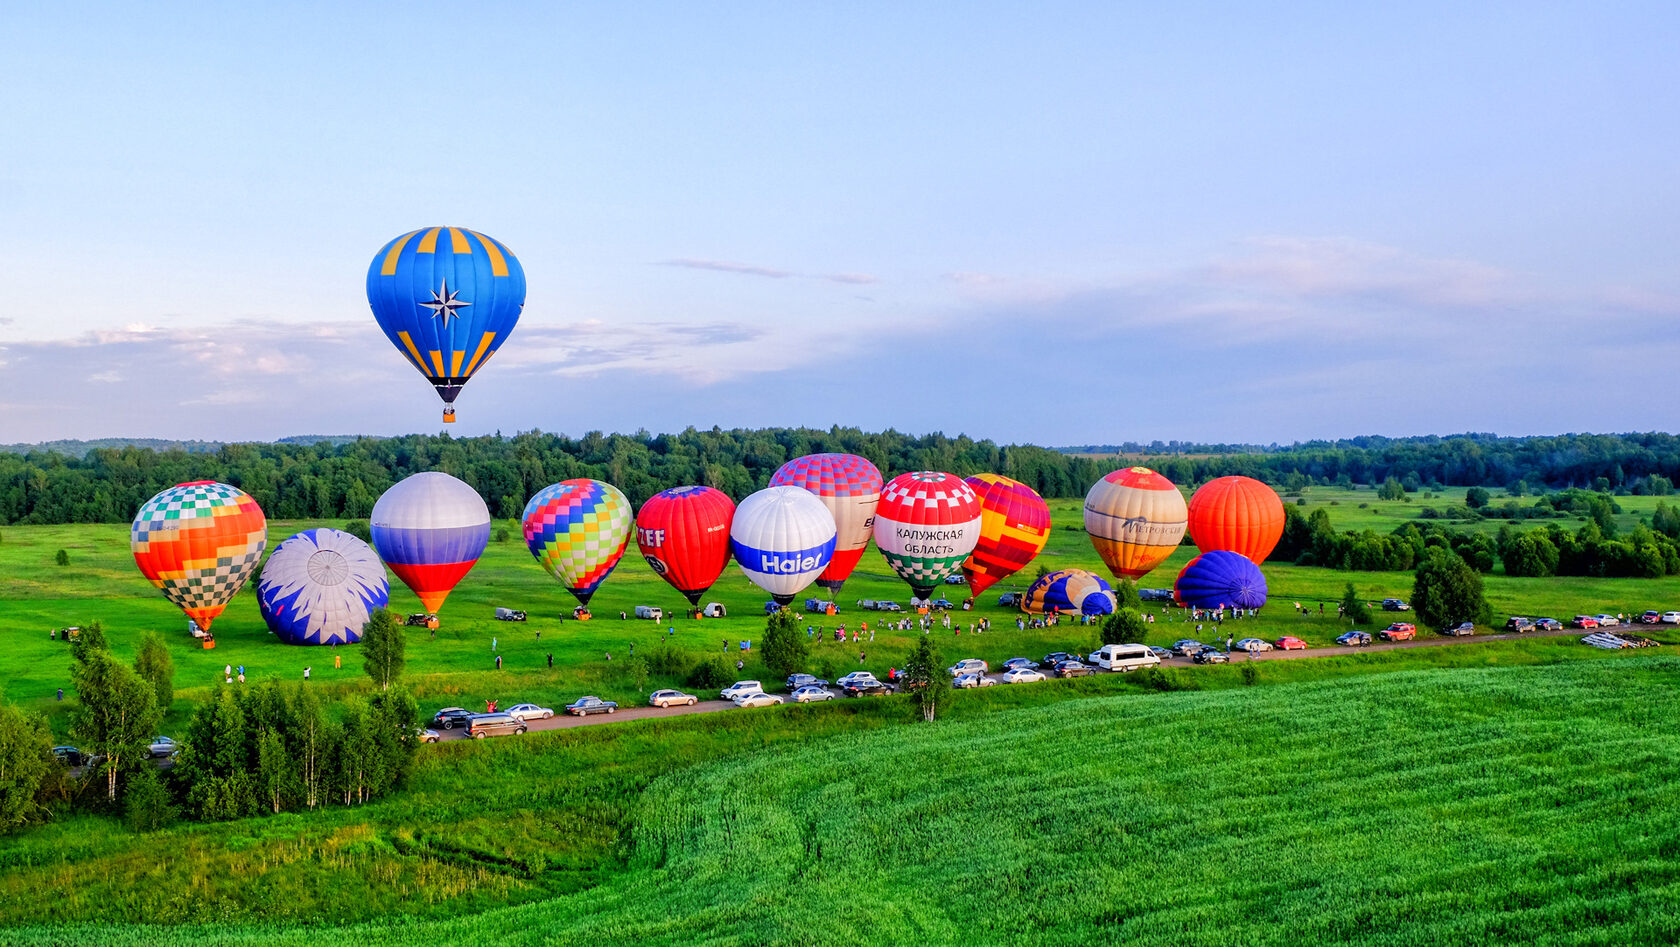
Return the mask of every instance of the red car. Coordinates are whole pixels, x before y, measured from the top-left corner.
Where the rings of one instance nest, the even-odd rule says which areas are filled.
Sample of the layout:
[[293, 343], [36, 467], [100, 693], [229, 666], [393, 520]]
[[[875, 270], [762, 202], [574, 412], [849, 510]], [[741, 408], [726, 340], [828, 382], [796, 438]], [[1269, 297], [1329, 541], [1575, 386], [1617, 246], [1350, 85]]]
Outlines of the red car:
[[1410, 640], [1416, 637], [1416, 626], [1410, 623], [1396, 622], [1379, 632], [1379, 637], [1385, 640], [1392, 641]]
[[1286, 651], [1291, 650], [1306, 650], [1308, 646], [1305, 641], [1293, 636], [1285, 636], [1274, 642], [1277, 649]]
[[1575, 628], [1587, 629], [1599, 627], [1599, 622], [1594, 616], [1577, 615], [1571, 623]]

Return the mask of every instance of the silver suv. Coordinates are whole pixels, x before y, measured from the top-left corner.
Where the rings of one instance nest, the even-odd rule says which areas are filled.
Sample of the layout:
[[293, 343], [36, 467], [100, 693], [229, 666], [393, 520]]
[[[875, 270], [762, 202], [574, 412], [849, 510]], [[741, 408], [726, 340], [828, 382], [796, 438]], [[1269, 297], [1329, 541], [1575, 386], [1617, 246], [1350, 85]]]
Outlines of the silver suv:
[[497, 713], [476, 714], [472, 717], [467, 730], [467, 735], [475, 739], [483, 739], [488, 736], [496, 736], [510, 733], [523, 734], [528, 730], [524, 721], [509, 714]]

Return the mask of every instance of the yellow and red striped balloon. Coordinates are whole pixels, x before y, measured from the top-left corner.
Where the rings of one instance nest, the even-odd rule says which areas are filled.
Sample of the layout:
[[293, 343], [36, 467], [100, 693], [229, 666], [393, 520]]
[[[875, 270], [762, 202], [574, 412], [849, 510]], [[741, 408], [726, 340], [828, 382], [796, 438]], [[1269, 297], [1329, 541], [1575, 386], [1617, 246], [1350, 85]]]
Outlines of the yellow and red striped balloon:
[[266, 548], [266, 518], [253, 497], [236, 487], [208, 480], [180, 484], [154, 496], [142, 506], [131, 526], [131, 547], [136, 563], [146, 578], [205, 632], [245, 582]]
[[1146, 467], [1137, 466], [1114, 471], [1095, 484], [1088, 492], [1084, 508], [1084, 523], [1093, 545], [1115, 577], [1136, 579], [1148, 573], [1171, 555], [1185, 533], [1188, 517], [1186, 502], [1176, 486], [1162, 475]]
[[1042, 497], [1024, 483], [996, 474], [981, 474], [966, 478], [966, 482], [975, 492], [981, 503], [980, 537], [973, 552], [961, 565], [972, 595], [977, 597], [994, 584], [1025, 567], [1046, 547], [1052, 526], [1049, 509]]

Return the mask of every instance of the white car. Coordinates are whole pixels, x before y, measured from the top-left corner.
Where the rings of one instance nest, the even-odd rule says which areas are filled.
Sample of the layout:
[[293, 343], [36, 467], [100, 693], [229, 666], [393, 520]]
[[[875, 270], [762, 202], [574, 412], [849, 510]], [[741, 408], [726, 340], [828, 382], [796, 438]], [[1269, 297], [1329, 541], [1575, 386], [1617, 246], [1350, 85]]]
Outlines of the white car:
[[966, 673], [957, 675], [953, 679], [952, 686], [961, 689], [995, 686], [997, 681], [978, 673]]
[[984, 674], [988, 671], [989, 667], [985, 661], [973, 658], [960, 660], [946, 670], [953, 676], [957, 676], [970, 673]]
[[1661, 617], [1661, 623], [1680, 624], [1680, 611], [1669, 611], [1663, 613]]
[[746, 680], [736, 682], [724, 688], [719, 692], [722, 699], [735, 700], [741, 697], [756, 693], [764, 693], [761, 683], [756, 680]]
[[871, 682], [878, 682], [877, 678], [870, 671], [854, 671], [842, 676], [835, 682], [835, 686], [843, 688], [849, 685]]
[[178, 751], [178, 744], [172, 738], [165, 736], [156, 736], [149, 744], [149, 752], [152, 757], [171, 756]]
[[1601, 627], [1614, 627], [1618, 626], [1622, 623], [1615, 615], [1605, 614], [1600, 614], [1593, 616]]
[[1274, 644], [1258, 638], [1245, 638], [1237, 641], [1233, 644], [1233, 649], [1238, 651], [1259, 652], [1266, 652], [1274, 650]]
[[693, 706], [698, 702], [696, 697], [674, 689], [663, 689], [653, 692], [650, 696], [650, 706], [661, 708], [667, 708], [674, 705], [682, 705]]
[[784, 702], [782, 697], [761, 692], [745, 694], [733, 701], [741, 708], [779, 705]]
[[504, 712], [524, 722], [535, 719], [548, 719], [553, 717], [554, 713], [552, 709], [529, 703], [523, 703], [507, 708]]
[[1046, 679], [1044, 674], [1036, 670], [1022, 667], [1018, 667], [1005, 672], [1001, 676], [1002, 681], [1009, 684], [1020, 683], [1040, 682]]
[[791, 695], [792, 700], [797, 703], [832, 700], [835, 695], [826, 688], [815, 685], [804, 685], [794, 690]]

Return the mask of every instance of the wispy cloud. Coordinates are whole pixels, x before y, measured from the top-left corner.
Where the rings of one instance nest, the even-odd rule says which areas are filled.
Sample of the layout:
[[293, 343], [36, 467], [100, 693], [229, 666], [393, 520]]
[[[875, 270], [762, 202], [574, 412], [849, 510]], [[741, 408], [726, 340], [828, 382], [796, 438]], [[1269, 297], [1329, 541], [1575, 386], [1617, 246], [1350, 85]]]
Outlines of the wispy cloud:
[[811, 274], [740, 262], [689, 258], [678, 258], [660, 261], [659, 265], [776, 279], [799, 278], [814, 279], [849, 285], [865, 285], [880, 282], [876, 276], [864, 273], [823, 273]]

